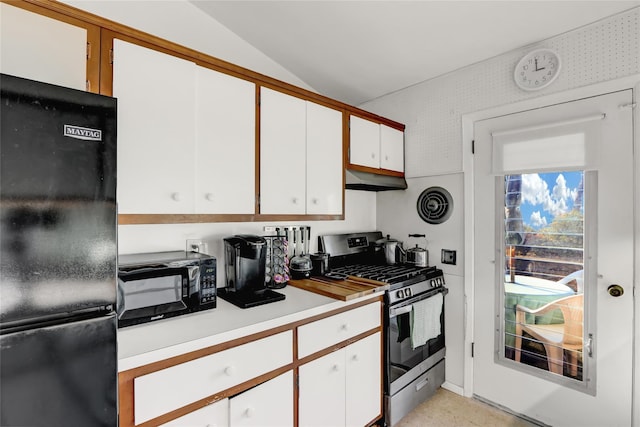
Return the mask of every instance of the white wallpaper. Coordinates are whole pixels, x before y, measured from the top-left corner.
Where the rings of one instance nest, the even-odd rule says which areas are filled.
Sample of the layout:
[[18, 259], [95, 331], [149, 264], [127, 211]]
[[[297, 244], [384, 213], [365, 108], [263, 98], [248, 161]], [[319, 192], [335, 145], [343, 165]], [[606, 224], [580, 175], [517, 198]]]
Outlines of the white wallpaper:
[[[377, 228], [402, 240], [408, 231], [427, 233], [431, 262], [445, 271], [445, 279], [450, 292], [446, 298], [446, 332], [447, 358], [445, 387], [461, 393], [464, 387], [464, 326], [466, 310], [464, 300], [464, 260], [470, 255], [464, 253], [463, 214], [464, 210], [462, 116], [466, 114], [633, 75], [640, 74], [640, 7], [535, 44], [529, 45], [363, 104], [362, 108], [405, 124], [405, 163], [408, 191], [381, 193], [377, 196]], [[516, 64], [525, 53], [540, 47], [554, 48], [562, 58], [562, 72], [551, 86], [534, 93], [519, 90], [513, 81], [513, 71]], [[422, 190], [435, 185], [443, 187], [450, 191], [455, 201], [451, 220], [439, 225], [427, 225], [416, 215], [416, 200]], [[439, 261], [441, 248], [456, 250], [458, 259], [457, 266], [444, 266]]]
[[[640, 7], [540, 42], [517, 49], [363, 104], [361, 108], [396, 120], [406, 125], [405, 140], [405, 164], [407, 178], [462, 172], [462, 130], [461, 119], [464, 114], [589, 85], [640, 73]], [[513, 81], [513, 71], [517, 62], [527, 51], [543, 47], [552, 48], [558, 52], [562, 59], [561, 74], [551, 86], [538, 92], [526, 92], [517, 88]]]

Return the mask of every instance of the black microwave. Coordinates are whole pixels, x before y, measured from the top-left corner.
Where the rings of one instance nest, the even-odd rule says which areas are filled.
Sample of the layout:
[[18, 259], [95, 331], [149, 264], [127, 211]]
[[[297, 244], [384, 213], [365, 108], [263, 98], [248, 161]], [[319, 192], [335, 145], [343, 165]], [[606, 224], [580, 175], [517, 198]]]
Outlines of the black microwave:
[[118, 327], [124, 327], [214, 308], [216, 307], [216, 258], [210, 255], [192, 252], [173, 251], [169, 252], [143, 253], [122, 255], [118, 256], [118, 290], [117, 305]]

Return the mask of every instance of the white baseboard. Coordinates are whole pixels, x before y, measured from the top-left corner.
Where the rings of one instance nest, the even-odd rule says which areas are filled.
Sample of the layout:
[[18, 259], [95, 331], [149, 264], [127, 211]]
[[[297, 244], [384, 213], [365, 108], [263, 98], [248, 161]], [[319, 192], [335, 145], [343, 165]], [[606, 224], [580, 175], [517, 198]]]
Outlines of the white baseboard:
[[463, 388], [459, 386], [446, 381], [440, 386], [445, 389], [460, 395], [464, 397], [464, 390]]

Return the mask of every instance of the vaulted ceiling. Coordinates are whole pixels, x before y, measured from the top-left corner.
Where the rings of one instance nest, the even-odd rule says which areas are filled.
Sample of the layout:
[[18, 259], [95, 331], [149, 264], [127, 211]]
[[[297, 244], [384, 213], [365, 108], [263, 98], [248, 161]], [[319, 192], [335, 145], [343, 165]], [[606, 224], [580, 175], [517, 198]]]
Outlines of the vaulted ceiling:
[[189, 1], [322, 94], [350, 104], [356, 105], [514, 49], [541, 41], [640, 5], [639, 1], [382, 1]]

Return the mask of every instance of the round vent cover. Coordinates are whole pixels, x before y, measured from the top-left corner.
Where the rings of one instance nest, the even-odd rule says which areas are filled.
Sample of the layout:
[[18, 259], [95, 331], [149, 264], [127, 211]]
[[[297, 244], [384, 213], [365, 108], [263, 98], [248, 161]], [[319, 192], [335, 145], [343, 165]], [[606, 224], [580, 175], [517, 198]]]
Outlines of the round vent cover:
[[423, 191], [420, 195], [417, 201], [417, 210], [420, 217], [426, 222], [432, 224], [439, 224], [444, 222], [450, 217], [453, 206], [453, 201], [449, 192], [445, 189], [441, 187], [430, 187]]

